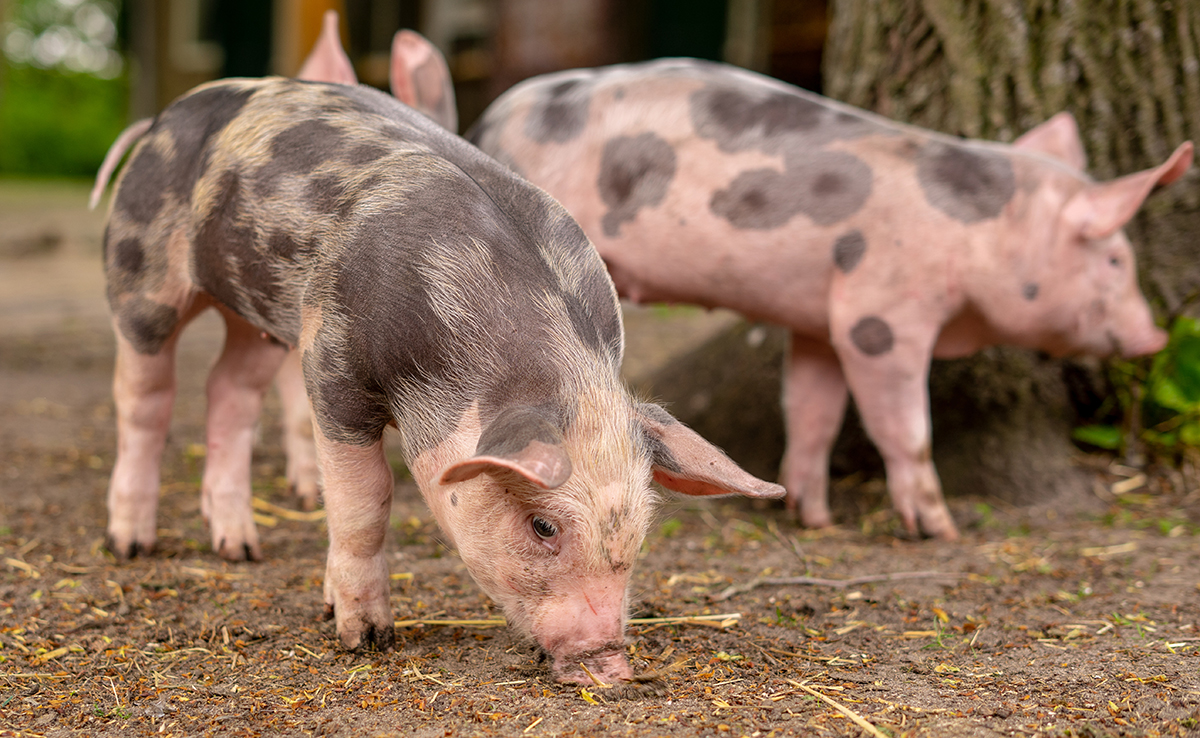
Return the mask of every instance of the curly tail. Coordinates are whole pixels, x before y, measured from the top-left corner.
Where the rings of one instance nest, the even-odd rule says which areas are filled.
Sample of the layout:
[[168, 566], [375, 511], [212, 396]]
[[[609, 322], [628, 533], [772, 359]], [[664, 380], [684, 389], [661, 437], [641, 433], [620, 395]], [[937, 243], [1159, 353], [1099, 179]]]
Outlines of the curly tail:
[[147, 132], [155, 120], [147, 117], [132, 124], [123, 131], [114, 142], [108, 151], [99, 171], [89, 200], [89, 209], [94, 210], [101, 198], [109, 180], [126, 152], [133, 144]]

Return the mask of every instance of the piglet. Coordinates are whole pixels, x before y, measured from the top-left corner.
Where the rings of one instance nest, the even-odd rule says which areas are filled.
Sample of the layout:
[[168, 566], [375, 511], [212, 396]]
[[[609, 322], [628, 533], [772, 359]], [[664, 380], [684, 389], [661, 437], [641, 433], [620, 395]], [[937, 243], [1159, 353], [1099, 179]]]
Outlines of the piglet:
[[223, 315], [226, 343], [208, 378], [207, 454], [201, 504], [219, 554], [233, 560], [262, 556], [249, 507], [251, 439], [264, 392], [291, 347], [299, 354], [312, 411], [330, 535], [324, 599], [345, 647], [389, 648], [394, 638], [384, 546], [394, 484], [381, 441], [387, 425], [397, 428], [405, 460], [430, 509], [480, 587], [502, 606], [510, 623], [549, 652], [559, 681], [589, 682], [583, 667], [610, 683], [631, 676], [623, 642], [630, 574], [652, 514], [651, 478], [684, 494], [780, 497], [784, 489], [754, 478], [659, 407], [633, 400], [618, 377], [624, 342], [616, 292], [583, 231], [552, 198], [423, 115], [372, 88], [271, 78], [221, 81], [200, 86], [118, 142], [118, 149], [141, 134], [118, 181], [104, 238], [107, 291], [118, 346], [114, 385], [119, 446], [108, 495], [108, 546], [121, 559], [153, 550], [160, 469], [175, 389], [174, 349], [183, 326], [208, 307]]
[[621, 295], [637, 302], [683, 302], [731, 308], [752, 319], [781, 324], [792, 331], [782, 394], [789, 438], [782, 469], [788, 504], [810, 527], [832, 524], [827, 498], [829, 453], [852, 391], [866, 430], [884, 456], [891, 499], [907, 529], [950, 540], [958, 536], [932, 462], [927, 379], [931, 357], [960, 357], [1000, 342], [1053, 353], [1135, 356], [1159, 351], [1166, 342], [1137, 286], [1134, 254], [1122, 230], [1152, 189], [1178, 179], [1192, 163], [1192, 144], [1184, 142], [1160, 167], [1099, 184], [1084, 175], [1086, 160], [1073, 117], [1061, 113], [1009, 145], [958, 139], [903, 125], [731, 66], [690, 60], [661, 61], [558, 73], [529, 79], [498, 98], [467, 135], [470, 140], [561, 201], [594, 241]]

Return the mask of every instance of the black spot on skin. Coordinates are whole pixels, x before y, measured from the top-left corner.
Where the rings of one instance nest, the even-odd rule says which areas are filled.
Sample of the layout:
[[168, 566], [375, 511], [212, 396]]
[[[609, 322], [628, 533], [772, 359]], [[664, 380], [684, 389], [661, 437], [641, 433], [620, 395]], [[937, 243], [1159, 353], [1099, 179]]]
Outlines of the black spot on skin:
[[450, 500], [452, 507], [456, 507], [458, 504], [458, 499], [457, 492], [452, 492]]
[[689, 98], [690, 117], [698, 135], [715, 141], [721, 151], [732, 152], [758, 150], [768, 153], [781, 153], [800, 160], [811, 151], [831, 141], [873, 134], [888, 134], [889, 130], [870, 121], [834, 108], [820, 98], [798, 90], [783, 91], [771, 87], [765, 79], [759, 82], [730, 74], [727, 68], [706, 63], [693, 63], [694, 74], [710, 82], [707, 86], [696, 91]]
[[113, 210], [121, 213], [134, 222], [145, 225], [151, 223], [163, 206], [166, 191], [171, 181], [170, 171], [159, 154], [150, 145], [143, 145], [128, 166], [118, 190]]
[[997, 217], [1016, 192], [1016, 183], [1011, 161], [1003, 153], [934, 141], [926, 145], [917, 156], [917, 170], [918, 180], [929, 203], [951, 217], [963, 223], [972, 223]]
[[647, 133], [634, 137], [617, 137], [609, 140], [604, 147], [597, 185], [601, 198], [610, 209], [601, 220], [604, 233], [611, 237], [618, 237], [622, 223], [634, 220], [640, 208], [656, 206], [662, 202], [676, 171], [676, 155], [670, 144], [653, 133]]
[[894, 337], [890, 326], [883, 320], [874, 316], [869, 316], [861, 319], [850, 331], [850, 337], [855, 346], [867, 356], [878, 356], [891, 351], [894, 345]]
[[362, 165], [371, 163], [387, 154], [389, 150], [387, 148], [373, 144], [364, 144], [355, 147], [349, 150], [344, 158], [347, 163], [354, 165]]
[[139, 354], [153, 355], [158, 353], [177, 327], [179, 315], [175, 308], [135, 295], [121, 301], [116, 310], [117, 323], [122, 334]]
[[639, 413], [652, 421], [665, 426], [669, 426], [677, 424], [680, 422], [666, 410], [660, 406], [652, 403], [640, 403], [637, 408]]
[[681, 474], [683, 469], [667, 444], [656, 434], [644, 428], [642, 433], [643, 441], [643, 446], [649, 453], [651, 465], [673, 474]]
[[727, 219], [735, 228], [765, 230], [781, 227], [797, 214], [805, 214], [817, 225], [831, 225], [847, 218], [859, 210], [869, 197], [872, 189], [872, 170], [861, 160], [845, 152], [817, 150], [801, 162], [782, 171], [764, 168], [742, 172], [730, 184], [728, 188], [715, 192], [710, 202], [710, 208], [715, 215]]
[[145, 263], [145, 256], [140, 238], [125, 238], [118, 242], [113, 250], [113, 266], [129, 277], [137, 277], [143, 270]]
[[840, 271], [848, 274], [858, 265], [865, 253], [867, 243], [861, 231], [856, 229], [839, 237], [833, 247], [833, 259], [835, 264]]
[[354, 191], [347, 182], [333, 174], [314, 177], [309, 181], [306, 194], [314, 210], [319, 213], [339, 215], [345, 217], [355, 202]]
[[824, 107], [798, 95], [776, 92], [764, 97], [730, 87], [705, 88], [694, 94], [692, 101], [693, 120], [700, 136], [715, 139], [722, 150], [731, 152], [751, 147], [763, 147], [763, 142], [784, 133], [810, 130], [818, 126]]
[[512, 407], [503, 409], [484, 429], [477, 444], [476, 456], [494, 456], [504, 458], [513, 458], [535, 441], [551, 445], [561, 445], [563, 441], [562, 430], [563, 422], [553, 408]]
[[590, 100], [590, 88], [577, 79], [570, 79], [550, 87], [546, 94], [529, 113], [525, 128], [526, 136], [540, 143], [566, 143], [579, 135], [586, 125]]
[[235, 118], [254, 93], [255, 88], [237, 89], [231, 86], [214, 85], [190, 94], [173, 103], [160, 117], [155, 126], [165, 128], [174, 139], [175, 158], [168, 163], [166, 173], [171, 191], [184, 203], [190, 202], [192, 188], [207, 169], [210, 153], [208, 142]]
[[232, 171], [227, 171], [219, 178], [213, 207], [197, 230], [192, 255], [193, 271], [198, 285], [212, 297], [253, 323], [256, 315], [269, 322], [278, 301], [280, 288], [279, 278], [272, 268], [269, 260], [255, 249], [256, 236], [243, 200], [240, 178]]
[[255, 192], [262, 197], [268, 197], [273, 194], [280, 179], [285, 176], [307, 174], [328, 159], [337, 157], [343, 140], [342, 133], [329, 124], [319, 120], [306, 120], [282, 131], [273, 138], [270, 147], [271, 159], [257, 171]]
[[1039, 293], [1039, 285], [1036, 283], [1027, 283], [1023, 286], [1022, 291], [1023, 297], [1028, 301], [1032, 301], [1036, 299]]

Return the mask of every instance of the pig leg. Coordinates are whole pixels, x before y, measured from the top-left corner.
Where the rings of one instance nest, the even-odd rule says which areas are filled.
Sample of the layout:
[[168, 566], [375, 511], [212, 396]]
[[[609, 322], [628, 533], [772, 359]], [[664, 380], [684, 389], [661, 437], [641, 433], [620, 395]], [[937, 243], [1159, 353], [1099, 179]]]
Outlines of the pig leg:
[[310, 406], [305, 388], [298, 351], [292, 351], [281, 367], [276, 379], [282, 408], [284, 444], [287, 462], [286, 476], [290, 490], [299, 497], [302, 509], [311, 511], [316, 507], [320, 484]]
[[348, 649], [371, 648], [388, 651], [394, 643], [394, 630], [389, 599], [388, 572], [383, 547], [390, 512], [394, 481], [384, 453], [382, 438], [366, 447], [340, 443], [327, 438], [314, 423], [318, 457], [324, 473], [329, 545], [325, 583], [326, 618], [335, 616], [339, 640]]
[[202, 489], [202, 512], [210, 524], [213, 547], [223, 558], [234, 561], [263, 558], [250, 505], [250, 469], [256, 424], [262, 407], [264, 395], [287, 353], [286, 347], [272, 341], [244, 320], [222, 308], [226, 324], [225, 348], [208, 377], [207, 454]]
[[[865, 429], [879, 450], [885, 462], [889, 492], [894, 506], [910, 534], [916, 535], [919, 531], [946, 540], [957, 540], [958, 533], [942, 495], [940, 484], [931, 457], [931, 429], [928, 388], [929, 366], [934, 337], [888, 333], [886, 342], [877, 338], [873, 343], [860, 334], [856, 341], [852, 336], [854, 330], [839, 329], [835, 322], [832, 335], [846, 338], [837, 347], [844, 371]], [[905, 326], [916, 325], [916, 320], [870, 318], [878, 325]]]
[[107, 546], [118, 558], [123, 559], [152, 552], [156, 541], [156, 515], [160, 485], [160, 463], [169, 427], [176, 388], [175, 371], [175, 337], [170, 338], [156, 355], [139, 354], [123, 335], [114, 316], [114, 328], [117, 344], [113, 389], [117, 420], [118, 449], [107, 497], [108, 515]]
[[833, 525], [828, 503], [828, 473], [830, 452], [842, 423], [848, 398], [848, 390], [837, 355], [827, 343], [792, 333], [784, 370], [783, 402], [787, 432], [787, 445], [781, 471], [781, 480], [787, 491], [787, 509], [793, 513], [798, 513], [805, 526], [822, 527]]

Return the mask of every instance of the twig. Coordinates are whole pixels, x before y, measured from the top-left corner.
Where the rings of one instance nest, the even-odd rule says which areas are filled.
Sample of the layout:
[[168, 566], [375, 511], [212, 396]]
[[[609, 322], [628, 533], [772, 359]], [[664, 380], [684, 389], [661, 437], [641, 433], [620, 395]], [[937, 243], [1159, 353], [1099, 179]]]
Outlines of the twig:
[[829, 697], [805, 685], [796, 683], [795, 686], [822, 700], [839, 711], [861, 728], [877, 738], [887, 738], [887, 736], [858, 714]]
[[711, 597], [713, 601], [724, 601], [734, 596], [754, 589], [758, 587], [771, 585], [775, 586], [798, 585], [822, 586], [840, 589], [870, 583], [929, 578], [960, 578], [963, 574], [932, 571], [920, 571], [918, 572], [900, 572], [878, 575], [870, 575], [841, 580], [802, 576], [796, 577], [760, 577], [741, 585], [732, 585], [721, 592]]
[[582, 669], [592, 681], [597, 688], [611, 688], [613, 685], [604, 682], [597, 678], [583, 662], [580, 662], [579, 665]]
[[626, 681], [633, 683], [642, 683], [655, 681], [671, 673], [686, 667], [691, 657], [681, 659], [666, 667], [656, 670], [635, 675]]

